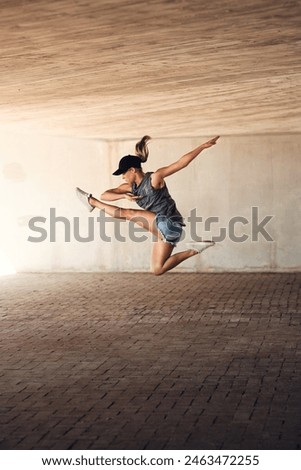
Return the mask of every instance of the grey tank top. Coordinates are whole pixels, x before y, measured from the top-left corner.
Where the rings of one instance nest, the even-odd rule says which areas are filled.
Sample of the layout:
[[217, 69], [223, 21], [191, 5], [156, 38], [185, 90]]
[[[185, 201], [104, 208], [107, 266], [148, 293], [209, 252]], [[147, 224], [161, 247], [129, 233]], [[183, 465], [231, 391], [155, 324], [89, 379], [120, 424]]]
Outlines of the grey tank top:
[[132, 193], [136, 196], [142, 196], [142, 199], [136, 201], [139, 206], [146, 210], [152, 211], [157, 215], [161, 215], [170, 218], [174, 221], [179, 223], [184, 226], [183, 218], [176, 206], [175, 202], [170, 195], [167, 187], [165, 183], [163, 188], [156, 189], [152, 187], [151, 182], [151, 174], [154, 172], [147, 172], [141, 182], [138, 186], [134, 182], [132, 185]]

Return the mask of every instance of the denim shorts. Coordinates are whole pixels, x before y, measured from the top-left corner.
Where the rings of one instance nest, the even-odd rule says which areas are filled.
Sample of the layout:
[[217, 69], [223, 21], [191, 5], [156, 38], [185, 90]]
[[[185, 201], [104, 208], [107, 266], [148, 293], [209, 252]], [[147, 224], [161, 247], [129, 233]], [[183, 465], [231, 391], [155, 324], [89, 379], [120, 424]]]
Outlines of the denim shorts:
[[172, 220], [172, 216], [171, 218], [169, 218], [163, 215], [157, 215], [156, 217], [156, 221], [157, 227], [165, 242], [169, 243], [175, 246], [180, 241], [183, 229], [183, 227], [179, 222]]

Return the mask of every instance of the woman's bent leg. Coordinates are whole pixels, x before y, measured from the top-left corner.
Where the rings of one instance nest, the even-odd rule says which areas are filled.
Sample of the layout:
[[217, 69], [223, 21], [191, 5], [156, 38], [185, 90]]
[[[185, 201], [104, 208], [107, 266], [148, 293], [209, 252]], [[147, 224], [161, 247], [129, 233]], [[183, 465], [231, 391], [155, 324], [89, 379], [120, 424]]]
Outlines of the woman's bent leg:
[[161, 275], [168, 271], [172, 269], [187, 259], [198, 254], [195, 250], [191, 249], [171, 255], [174, 248], [172, 244], [161, 241], [154, 242], [151, 261], [151, 272], [156, 275]]
[[172, 255], [174, 247], [172, 244], [162, 241], [162, 236], [158, 230], [156, 224], [156, 217], [154, 213], [150, 211], [122, 208], [110, 204], [104, 203], [93, 197], [89, 197], [90, 204], [105, 212], [107, 214], [114, 218], [131, 221], [142, 227], [157, 237], [158, 241], [154, 242], [151, 260], [151, 270], [155, 275], [160, 275], [172, 269], [187, 259], [198, 254], [195, 250], [191, 249]]

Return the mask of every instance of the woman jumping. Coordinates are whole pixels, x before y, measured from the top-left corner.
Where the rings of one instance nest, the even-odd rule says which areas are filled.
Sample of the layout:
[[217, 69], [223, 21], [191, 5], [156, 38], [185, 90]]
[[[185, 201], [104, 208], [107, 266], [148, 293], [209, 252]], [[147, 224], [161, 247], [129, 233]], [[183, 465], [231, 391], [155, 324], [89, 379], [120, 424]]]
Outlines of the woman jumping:
[[112, 175], [122, 175], [125, 182], [116, 188], [105, 191], [101, 196], [102, 201], [114, 201], [120, 199], [125, 199], [136, 202], [142, 209], [121, 208], [98, 200], [88, 193], [76, 187], [77, 195], [87, 208], [91, 211], [96, 207], [112, 217], [120, 219], [125, 219], [133, 222], [155, 235], [156, 239], [154, 243], [151, 258], [151, 272], [158, 276], [172, 269], [187, 259], [200, 253], [214, 244], [211, 240], [195, 243], [190, 243], [189, 249], [172, 255], [173, 249], [181, 238], [184, 224], [183, 218], [177, 209], [175, 202], [170, 196], [165, 182], [165, 178], [183, 169], [204, 150], [216, 144], [218, 136], [206, 142], [184, 155], [175, 162], [152, 172], [143, 173], [141, 164], [147, 160], [149, 153], [147, 144], [151, 137], [145, 135], [136, 145], [136, 155], [127, 155], [120, 160], [118, 169]]

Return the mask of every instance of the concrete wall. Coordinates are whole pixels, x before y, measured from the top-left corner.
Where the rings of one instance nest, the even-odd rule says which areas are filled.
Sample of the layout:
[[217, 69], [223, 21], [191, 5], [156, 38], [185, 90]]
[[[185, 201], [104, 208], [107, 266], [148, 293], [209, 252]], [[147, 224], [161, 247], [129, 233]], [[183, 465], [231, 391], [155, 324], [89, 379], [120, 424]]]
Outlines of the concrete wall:
[[[111, 143], [31, 135], [0, 133], [0, 212], [1, 218], [0, 249], [0, 272], [10, 263], [18, 271], [104, 271], [109, 270], [148, 271], [151, 246], [151, 236], [144, 242], [133, 241], [145, 235], [125, 222], [118, 223], [98, 221], [99, 211], [88, 214], [76, 198], [74, 188], [78, 185], [98, 195], [105, 189], [122, 183], [121, 177], [111, 177], [121, 155], [133, 152], [135, 141]], [[216, 237], [225, 232], [225, 239], [202, 255], [186, 261], [178, 270], [207, 271], [239, 270], [243, 271], [258, 270], [274, 271], [300, 270], [301, 261], [300, 238], [300, 159], [301, 135], [222, 137], [217, 146], [206, 151], [185, 170], [168, 178], [167, 183], [183, 216], [187, 218], [194, 214], [199, 218], [186, 225], [186, 240], [195, 234], [207, 238]], [[154, 140], [150, 143], [150, 159], [145, 165], [146, 172], [168, 164], [203, 141], [206, 137], [196, 139]], [[261, 233], [256, 233], [256, 217], [261, 222], [267, 216], [273, 216], [264, 227], [272, 241], [268, 241]], [[209, 217], [216, 217], [209, 231], [204, 230]], [[90, 241], [77, 241], [89, 235]], [[126, 241], [117, 241], [116, 237], [124, 237]], [[117, 202], [128, 207], [128, 201]], [[185, 243], [180, 243], [177, 249], [183, 249]], [[244, 242], [238, 242], [239, 237], [247, 238]], [[79, 225], [79, 230], [74, 229], [74, 223]], [[35, 231], [29, 228], [29, 220]]]

